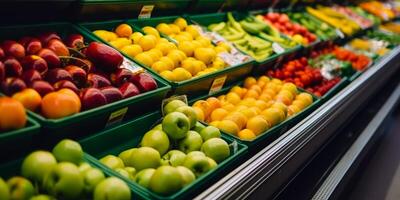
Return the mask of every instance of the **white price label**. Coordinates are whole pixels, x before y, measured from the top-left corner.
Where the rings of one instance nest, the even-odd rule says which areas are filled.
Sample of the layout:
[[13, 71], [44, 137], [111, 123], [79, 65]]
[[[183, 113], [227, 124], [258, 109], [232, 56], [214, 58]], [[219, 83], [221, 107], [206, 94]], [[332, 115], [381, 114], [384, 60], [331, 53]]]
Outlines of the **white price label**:
[[142, 8], [138, 17], [140, 19], [146, 18], [150, 18], [151, 16], [151, 14], [154, 8], [154, 5], [144, 5]]
[[144, 69], [137, 64], [125, 58], [124, 57], [121, 67], [122, 68], [130, 70], [132, 73], [137, 74], [135, 73], [140, 73], [144, 71]]
[[272, 48], [275, 53], [280, 54], [284, 52], [285, 50], [283, 47], [278, 44], [279, 43], [274, 42], [272, 45]]
[[215, 79], [214, 80], [211, 86], [209, 91], [209, 95], [213, 94], [221, 90], [226, 80], [227, 76], [225, 75], [226, 76], [219, 77]]
[[337, 35], [341, 38], [343, 38], [341, 39], [345, 38], [345, 35], [342, 33], [344, 32], [342, 32], [338, 29], [335, 30]]

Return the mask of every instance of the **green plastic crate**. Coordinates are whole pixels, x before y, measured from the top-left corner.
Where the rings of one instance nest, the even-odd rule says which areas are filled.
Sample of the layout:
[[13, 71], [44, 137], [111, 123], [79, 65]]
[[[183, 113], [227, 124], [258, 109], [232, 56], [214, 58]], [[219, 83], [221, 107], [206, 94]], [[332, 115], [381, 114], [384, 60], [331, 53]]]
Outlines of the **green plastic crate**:
[[[246, 62], [242, 64], [225, 68], [209, 74], [203, 76], [195, 77], [191, 79], [179, 82], [173, 82], [163, 78], [159, 75], [150, 67], [140, 63], [132, 58], [129, 58], [132, 60], [137, 63], [138, 63], [149, 71], [153, 72], [156, 76], [169, 84], [172, 88], [171, 94], [183, 94], [187, 95], [189, 99], [197, 97], [208, 93], [215, 79], [217, 79], [226, 76], [225, 85], [228, 85], [238, 80], [242, 79], [251, 73], [254, 64], [253, 60]], [[122, 23], [127, 23], [134, 27], [134, 31], [141, 31], [140, 26], [155, 26], [162, 22], [168, 23], [173, 21], [179, 16], [174, 16], [172, 17], [166, 17], [154, 18], [139, 20], [130, 20], [126, 21], [118, 20], [104, 22], [82, 23], [80, 25], [82, 29], [89, 33], [93, 31], [102, 29], [111, 31], [117, 26]], [[92, 35], [97, 40], [102, 42], [107, 43], [107, 42], [96, 36]], [[164, 36], [168, 39], [170, 38]]]
[[151, 114], [141, 117], [127, 123], [102, 132], [80, 141], [80, 143], [87, 154], [91, 157], [90, 162], [99, 168], [104, 169], [110, 175], [118, 177], [126, 181], [129, 185], [132, 191], [139, 194], [140, 199], [189, 199], [193, 197], [194, 193], [198, 193], [209, 185], [216, 181], [229, 171], [232, 170], [232, 164], [240, 160], [247, 150], [245, 145], [235, 142], [235, 140], [222, 134], [222, 138], [230, 144], [235, 147], [231, 149], [231, 152], [235, 150], [237, 151], [229, 156], [227, 159], [222, 162], [214, 169], [206, 173], [189, 185], [174, 194], [167, 196], [163, 196], [156, 194], [145, 188], [123, 177], [119, 174], [99, 162], [98, 159], [110, 154], [117, 155], [124, 150], [138, 146], [144, 134], [154, 126], [158, 122], [161, 117], [161, 112], [156, 112]]
[[39, 134], [40, 130], [40, 125], [35, 121], [29, 117], [27, 117], [27, 123], [25, 127], [20, 129], [4, 132], [0, 132], [0, 157], [5, 160], [10, 160], [22, 155], [30, 151], [35, 148], [34, 138]]
[[[322, 104], [321, 99], [312, 94], [313, 98], [313, 103], [305, 109], [295, 115], [276, 125], [271, 128], [258, 136], [253, 140], [245, 140], [241, 139], [237, 136], [226, 133], [224, 134], [228, 135], [236, 140], [238, 140], [249, 148], [250, 151], [254, 151], [261, 146], [264, 146], [270, 143], [275, 139], [281, 135], [294, 125], [300, 121], [317, 108]], [[197, 100], [205, 100], [210, 97], [216, 97], [227, 94], [232, 87], [225, 87], [220, 91], [212, 95], [207, 95], [194, 100], [190, 101], [190, 105], [194, 104]], [[242, 80], [235, 85], [241, 86], [244, 84]], [[297, 88], [302, 92], [307, 92], [302, 89]], [[203, 122], [204, 124], [208, 123]]]
[[[287, 57], [294, 57], [296, 54], [301, 48], [300, 44], [299, 46], [293, 47], [295, 48], [288, 49], [284, 52], [280, 54], [273, 54], [269, 57], [264, 60], [260, 61], [254, 61], [255, 63], [252, 73], [258, 75], [264, 70], [272, 68], [277, 65], [284, 59]], [[188, 17], [194, 22], [205, 27], [209, 25], [214, 23], [218, 23], [223, 21], [227, 21], [227, 14], [225, 13], [216, 13], [212, 14], [192, 15]], [[245, 13], [234, 12], [231, 14], [233, 14], [236, 20], [240, 20], [246, 17]]]
[[[28, 114], [34, 119], [42, 125], [42, 132], [41, 136], [36, 143], [46, 146], [47, 145], [51, 145], [58, 140], [66, 137], [71, 138], [79, 138], [84, 136], [91, 132], [99, 131], [105, 127], [109, 119], [110, 115], [122, 109], [128, 108], [124, 119], [129, 119], [136, 116], [153, 111], [151, 106], [160, 105], [162, 100], [166, 95], [170, 88], [164, 81], [155, 76], [153, 76], [158, 85], [158, 89], [151, 91], [132, 97], [99, 107], [78, 113], [74, 115], [58, 119], [48, 119], [34, 112], [28, 111]], [[3, 27], [0, 28], [0, 39], [17, 39], [20, 37], [31, 34], [37, 34], [41, 32], [51, 31], [55, 31], [59, 33], [61, 37], [65, 38], [68, 34], [79, 33], [83, 35], [86, 42], [94, 41], [93, 36], [85, 33], [75, 26], [69, 23], [53, 23], [51, 24], [42, 24], [21, 26]]]

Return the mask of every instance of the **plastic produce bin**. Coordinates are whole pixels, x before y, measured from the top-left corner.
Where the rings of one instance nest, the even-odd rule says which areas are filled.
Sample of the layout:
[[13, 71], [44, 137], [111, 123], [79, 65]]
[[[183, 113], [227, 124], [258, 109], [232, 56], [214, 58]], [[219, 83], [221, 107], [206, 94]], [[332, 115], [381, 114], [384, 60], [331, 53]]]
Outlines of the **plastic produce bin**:
[[[168, 83], [172, 88], [171, 94], [183, 94], [187, 95], [189, 99], [193, 98], [209, 93], [210, 89], [216, 79], [217, 80], [226, 77], [224, 84], [228, 85], [238, 80], [242, 79], [251, 73], [254, 64], [253, 60], [234, 66], [227, 67], [223, 69], [203, 76], [195, 77], [185, 81], [177, 82], [170, 81], [160, 76], [150, 67], [140, 63], [134, 59], [126, 56], [135, 62], [138, 63], [149, 71], [151, 71], [156, 74], [158, 78]], [[162, 22], [166, 23], [170, 23], [174, 21], [178, 16], [171, 17], [165, 17], [153, 18], [140, 20], [136, 20], [120, 21], [122, 20], [104, 22], [84, 23], [79, 25], [88, 32], [101, 29], [110, 31], [117, 26], [122, 23], [127, 23], [134, 27], [135, 31], [141, 31], [140, 27], [147, 26], [155, 26]], [[93, 35], [98, 41], [107, 42], [98, 37]], [[162, 34], [160, 35], [168, 39], [170, 39]]]
[[80, 143], [88, 156], [91, 163], [104, 171], [109, 175], [118, 177], [127, 182], [132, 191], [140, 195], [140, 199], [190, 199], [195, 192], [199, 192], [213, 182], [216, 181], [229, 171], [232, 164], [240, 160], [247, 150], [246, 146], [237, 142], [233, 139], [222, 134], [222, 138], [229, 143], [231, 147], [231, 155], [217, 166], [217, 167], [198, 178], [193, 182], [177, 192], [169, 196], [162, 196], [152, 192], [130, 180], [123, 177], [118, 173], [110, 169], [97, 160], [109, 154], [117, 155], [124, 150], [138, 146], [143, 136], [161, 118], [161, 112], [156, 112], [139, 118], [127, 123], [102, 132], [80, 141]]
[[[74, 115], [58, 119], [48, 119], [40, 115], [40, 114], [28, 111], [28, 114], [34, 119], [42, 125], [42, 133], [36, 142], [37, 144], [44, 145], [50, 145], [60, 139], [65, 137], [72, 138], [80, 138], [88, 133], [98, 131], [104, 128], [111, 119], [116, 119], [120, 118], [127, 119], [152, 111], [153, 105], [160, 105], [162, 100], [166, 95], [170, 88], [165, 82], [157, 77], [154, 77], [158, 85], [157, 89], [132, 97], [99, 107], [78, 113]], [[72, 33], [79, 33], [83, 35], [86, 42], [94, 41], [93, 36], [85, 33], [74, 25], [69, 23], [53, 23], [51, 24], [44, 24], [20, 26], [4, 27], [0, 28], [0, 39], [17, 39], [20, 37], [28, 35], [34, 35], [42, 32], [51, 31], [55, 31], [63, 38]]]

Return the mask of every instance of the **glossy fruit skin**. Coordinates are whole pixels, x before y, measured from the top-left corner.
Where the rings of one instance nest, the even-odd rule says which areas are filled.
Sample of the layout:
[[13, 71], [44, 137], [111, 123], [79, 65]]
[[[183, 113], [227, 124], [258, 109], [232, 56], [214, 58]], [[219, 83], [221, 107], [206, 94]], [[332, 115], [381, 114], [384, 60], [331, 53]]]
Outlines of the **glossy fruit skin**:
[[156, 89], [158, 88], [157, 83], [151, 75], [147, 73], [138, 73], [140, 74], [133, 75], [130, 80], [133, 83], [137, 86], [142, 93]]
[[149, 186], [151, 191], [158, 193], [158, 194], [167, 195], [175, 193], [183, 187], [183, 183], [181, 175], [179, 171], [175, 167], [167, 166], [162, 166], [158, 168], [157, 168], [152, 177], [150, 181], [150, 185]]
[[98, 184], [95, 189], [93, 199], [96, 200], [106, 200], [110, 199], [117, 200], [130, 200], [131, 198], [131, 192], [128, 186], [121, 180], [117, 178], [113, 177], [109, 177]]
[[164, 132], [168, 134], [169, 137], [176, 140], [184, 138], [187, 134], [190, 129], [190, 123], [188, 117], [187, 118], [184, 114], [177, 112], [173, 112], [168, 114], [164, 117], [164, 118], [162, 122], [162, 127]]
[[106, 86], [111, 86], [111, 82], [104, 76], [100, 75], [101, 74], [89, 73], [87, 77], [87, 85], [90, 87], [99, 88], [108, 87]]
[[68, 49], [63, 42], [58, 39], [52, 39], [50, 40], [49, 40], [46, 46], [47, 48], [51, 50], [58, 56], [70, 56], [69, 51]]
[[0, 61], [0, 82], [1, 82], [5, 79], [6, 75], [6, 70], [4, 65], [2, 61]]
[[107, 102], [107, 104], [110, 103], [112, 103], [120, 100], [123, 99], [123, 95], [119, 89], [112, 86], [108, 86], [106, 87], [100, 88], [100, 90], [106, 98]]
[[35, 191], [34, 187], [30, 181], [23, 177], [16, 177], [18, 176], [10, 178], [7, 182], [8, 186], [10, 189], [10, 195], [11, 199], [28, 199], [34, 195]]
[[4, 67], [5, 67], [6, 77], [18, 77], [22, 75], [23, 69], [21, 63], [16, 59], [12, 57], [9, 57], [3, 61]]
[[144, 134], [141, 142], [141, 146], [151, 147], [155, 149], [159, 152], [160, 155], [164, 155], [168, 150], [170, 146], [170, 142], [167, 134], [162, 131], [158, 130], [151, 130]]
[[120, 68], [118, 69], [110, 75], [110, 78], [114, 86], [120, 86], [125, 83], [131, 80], [133, 74], [130, 70], [122, 68]]
[[23, 65], [24, 70], [28, 70], [33, 69], [38, 71], [42, 76], [46, 74], [48, 70], [48, 66], [46, 61], [42, 58], [38, 56], [34, 55], [30, 55], [25, 57], [21, 60], [22, 67]]
[[55, 158], [50, 152], [44, 151], [36, 151], [31, 153], [26, 157], [25, 158], [22, 164], [21, 171], [22, 176], [23, 176], [33, 181], [36, 181], [40, 183], [42, 182], [44, 177], [46, 173], [52, 169], [53, 167], [57, 165], [57, 162]]
[[178, 108], [174, 111], [182, 113], [188, 117], [190, 125], [190, 129], [194, 127], [195, 126], [197, 121], [198, 121], [196, 112], [193, 107], [187, 106], [183, 106]]
[[74, 83], [79, 87], [83, 87], [85, 84], [87, 80], [87, 74], [85, 70], [77, 66], [73, 65], [69, 65], [64, 68], [71, 76]]
[[71, 81], [72, 81], [72, 77], [71, 76], [65, 69], [59, 68], [56, 68], [49, 70], [46, 76], [46, 80], [51, 84], [55, 84], [56, 82], [64, 80]]
[[203, 143], [203, 140], [200, 134], [194, 131], [189, 131], [186, 137], [180, 140], [178, 143], [179, 150], [180, 150], [185, 153], [188, 153], [194, 151], [198, 151], [200, 150]]
[[101, 106], [107, 104], [107, 100], [105, 96], [99, 89], [95, 88], [88, 88], [80, 92], [80, 97], [82, 104], [82, 108], [83, 110], [87, 110]]
[[86, 50], [86, 55], [90, 60], [94, 62], [96, 66], [100, 67], [104, 70], [107, 71], [112, 72], [118, 69], [122, 63], [123, 61], [123, 57], [118, 51], [111, 47], [107, 45], [97, 42], [91, 42], [88, 46]]
[[8, 97], [0, 97], [0, 112], [3, 113], [9, 113], [9, 115], [4, 115], [4, 114], [0, 116], [0, 132], [5, 131], [19, 129], [25, 127], [27, 120], [25, 110], [22, 104], [16, 100], [13, 99]]
[[115, 170], [116, 169], [121, 168], [125, 168], [124, 163], [122, 159], [116, 156], [112, 155], [108, 155], [100, 159], [100, 162], [110, 168]]
[[134, 181], [138, 184], [146, 188], [149, 188], [149, 186], [151, 178], [156, 170], [151, 168], [146, 169], [142, 170], [136, 174]]
[[105, 177], [104, 173], [100, 170], [96, 168], [91, 168], [84, 172], [83, 175], [85, 185], [84, 186], [84, 192], [87, 194], [92, 195], [93, 190], [94, 190], [97, 185], [98, 184], [105, 179]]
[[71, 162], [77, 165], [81, 163], [83, 160], [83, 153], [84, 155], [82, 148], [78, 142], [68, 139], [64, 139], [58, 143], [57, 144], [53, 149], [52, 152], [58, 162]]
[[59, 58], [52, 50], [46, 48], [42, 48], [44, 49], [39, 50], [37, 54], [40, 57], [44, 59], [47, 63], [49, 68], [54, 68], [59, 67], [61, 66], [61, 62]]
[[226, 159], [228, 156], [229, 158], [230, 152], [229, 146], [223, 139], [217, 138], [212, 138], [203, 143], [201, 149], [206, 155], [214, 160], [219, 163]]
[[7, 40], [2, 43], [2, 48], [7, 56], [13, 57], [19, 59], [23, 58], [25, 55], [25, 48], [20, 44], [15, 41], [11, 40]]
[[84, 37], [82, 35], [78, 34], [70, 34], [66, 40], [66, 44], [68, 47], [75, 48], [79, 48], [83, 46], [84, 44]]
[[55, 32], [47, 32], [45, 33], [40, 33], [42, 34], [38, 35], [38, 39], [41, 41], [42, 45], [46, 46], [50, 40], [55, 39], [61, 40], [61, 37]]
[[221, 134], [218, 128], [212, 126], [208, 126], [204, 128], [200, 131], [200, 135], [202, 136], [203, 141], [207, 141], [208, 139], [215, 138], [220, 138], [221, 136]]
[[69, 92], [61, 92], [61, 90], [56, 92], [52, 92], [45, 95], [42, 100], [42, 105], [41, 109], [42, 113], [46, 118], [55, 119], [56, 119], [68, 116], [75, 114], [79, 112], [81, 108], [81, 105], [79, 101], [78, 102], [79, 97], [72, 91], [68, 89], [62, 89], [64, 90], [71, 91]]
[[127, 82], [123, 84], [119, 87], [119, 89], [121, 92], [123, 96], [123, 98], [127, 98], [141, 94], [140, 93], [139, 89], [133, 84], [133, 83]]
[[33, 89], [29, 88], [26, 88], [20, 92], [16, 93], [12, 96], [12, 98], [22, 103], [24, 107], [25, 108], [32, 111], [37, 111], [41, 104], [41, 99], [42, 99], [39, 93]]
[[34, 82], [40, 80], [42, 80], [42, 76], [41, 75], [37, 70], [31, 69], [29, 70], [27, 70], [23, 72], [22, 76], [21, 76], [24, 81], [27, 85], [31, 85]]
[[31, 88], [35, 90], [43, 97], [47, 94], [54, 91], [53, 85], [52, 87], [48, 82], [39, 80], [38, 81], [34, 81], [30, 86]]
[[207, 172], [210, 170], [210, 164], [207, 158], [203, 152], [195, 151], [193, 151], [187, 155], [185, 160], [183, 164], [183, 166], [187, 167], [189, 169], [198, 177]]
[[10, 96], [27, 88], [26, 84], [25, 83], [22, 79], [18, 78], [10, 77], [4, 80], [1, 85], [2, 93], [3, 91], [6, 95]]
[[179, 107], [186, 106], [186, 105], [183, 101], [179, 100], [173, 100], [169, 102], [164, 106], [163, 110], [165, 115], [170, 113], [176, 111]]
[[161, 160], [161, 165], [167, 165], [177, 167], [175, 166], [183, 165], [184, 162], [186, 158], [186, 154], [181, 151], [177, 150], [171, 150], [165, 154], [164, 155]]
[[55, 90], [59, 90], [65, 88], [69, 89], [76, 93], [77, 94], [79, 94], [79, 90], [76, 85], [72, 82], [68, 80], [61, 80], [57, 82], [53, 85], [53, 86]]
[[187, 168], [183, 166], [178, 166], [175, 168], [177, 168], [182, 178], [183, 186], [189, 185], [191, 182], [195, 181], [196, 177], [192, 171]]
[[149, 168], [155, 168], [159, 166], [161, 157], [158, 151], [150, 147], [141, 147], [136, 149], [132, 152], [128, 163], [130, 167], [133, 167], [138, 171]]
[[10, 199], [10, 191], [8, 186], [5, 181], [1, 178], [0, 179], [0, 199]]
[[35, 38], [30, 38], [25, 44], [21, 44], [25, 47], [26, 51], [26, 52], [28, 55], [32, 55], [35, 54], [42, 49], [42, 45], [39, 39]]

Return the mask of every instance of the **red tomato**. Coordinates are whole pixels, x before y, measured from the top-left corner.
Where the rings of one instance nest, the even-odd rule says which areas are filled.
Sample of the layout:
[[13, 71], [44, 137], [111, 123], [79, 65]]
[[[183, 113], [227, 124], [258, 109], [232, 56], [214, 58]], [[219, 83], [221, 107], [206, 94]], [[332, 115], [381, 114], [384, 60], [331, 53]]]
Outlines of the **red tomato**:
[[287, 78], [291, 77], [292, 75], [293, 74], [289, 71], [285, 70], [284, 72], [283, 70], [284, 77]]
[[287, 65], [286, 68], [288, 71], [292, 72], [296, 71], [296, 67], [293, 65]]

